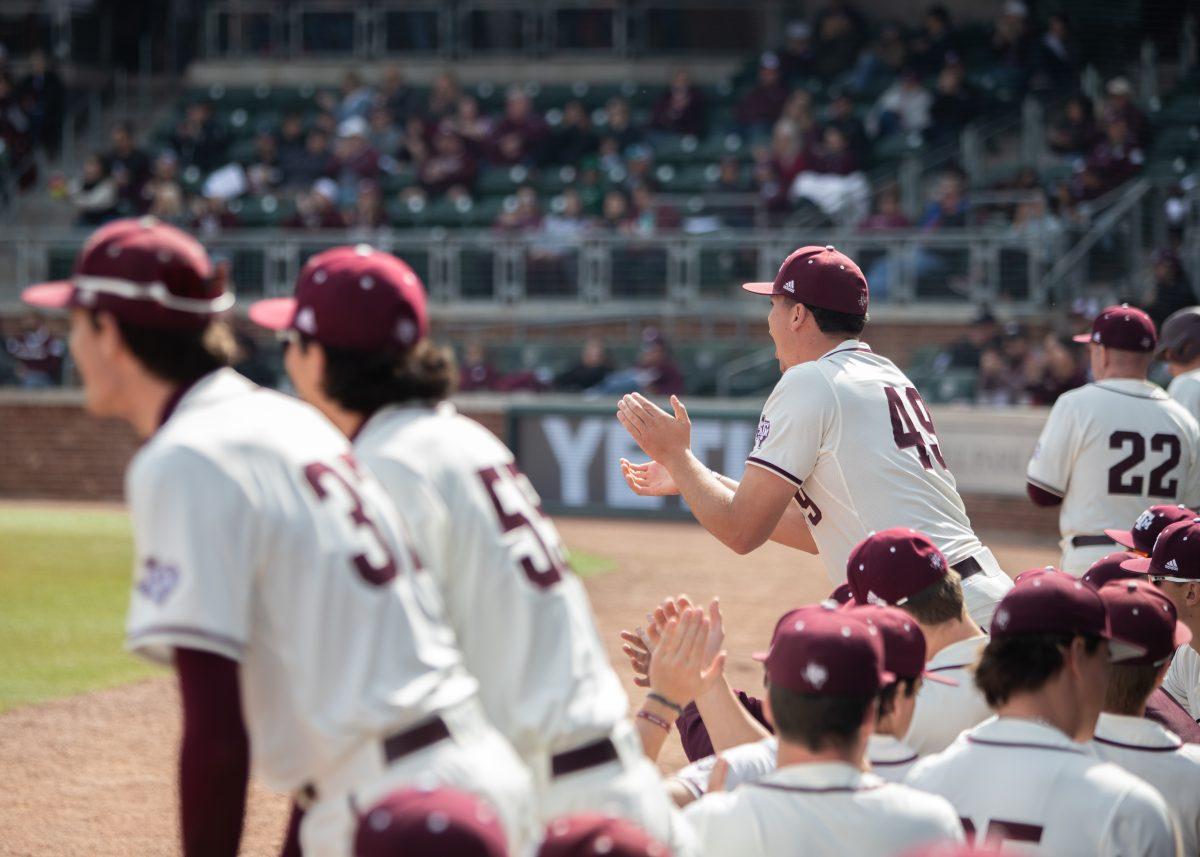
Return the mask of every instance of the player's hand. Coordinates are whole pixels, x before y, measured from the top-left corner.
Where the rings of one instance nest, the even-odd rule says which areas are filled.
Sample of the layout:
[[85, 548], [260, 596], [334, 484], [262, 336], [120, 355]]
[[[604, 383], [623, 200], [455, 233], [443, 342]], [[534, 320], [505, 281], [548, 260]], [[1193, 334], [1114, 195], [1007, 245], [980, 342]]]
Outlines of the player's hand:
[[686, 409], [676, 396], [671, 396], [671, 403], [675, 416], [667, 413], [639, 393], [632, 393], [622, 397], [618, 404], [617, 418], [647, 455], [668, 467], [689, 449], [691, 425]]
[[644, 629], [639, 628], [634, 631], [624, 630], [620, 631], [620, 637], [624, 642], [622, 646], [623, 653], [629, 658], [634, 677], [634, 685], [641, 687], [649, 687], [648, 671], [652, 652]]
[[665, 496], [678, 494], [678, 489], [668, 470], [660, 463], [652, 460], [639, 464], [630, 463], [627, 459], [621, 458], [620, 463], [622, 474], [626, 482], [634, 493], [643, 496]]
[[[648, 618], [648, 628], [660, 634], [670, 619], [679, 617], [684, 610], [691, 608], [700, 609], [694, 605], [686, 594], [682, 594], [677, 597], [665, 599]], [[709, 624], [708, 643], [703, 656], [706, 663], [710, 662], [721, 651], [724, 642], [723, 619], [720, 609], [719, 598], [714, 597], [708, 606], [708, 618]]]
[[704, 658], [712, 623], [702, 610], [690, 607], [682, 611], [677, 618], [670, 619], [662, 630], [662, 638], [651, 657], [649, 668], [650, 688], [656, 693], [680, 705], [686, 705], [714, 684], [723, 673], [726, 654], [723, 650], [710, 660]]

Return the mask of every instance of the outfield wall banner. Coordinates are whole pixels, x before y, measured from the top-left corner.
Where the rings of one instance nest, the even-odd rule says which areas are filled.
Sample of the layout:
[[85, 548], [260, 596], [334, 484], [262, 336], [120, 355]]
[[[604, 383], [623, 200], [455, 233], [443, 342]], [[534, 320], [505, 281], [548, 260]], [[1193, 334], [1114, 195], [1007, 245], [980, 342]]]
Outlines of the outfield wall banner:
[[[596, 405], [519, 405], [514, 406], [508, 413], [508, 441], [517, 456], [519, 466], [535, 486], [548, 512], [557, 514], [614, 515], [636, 517], [684, 517], [688, 512], [679, 497], [643, 497], [633, 494], [620, 474], [619, 459], [642, 461], [646, 458], [615, 417], [615, 407]], [[1009, 497], [1025, 495], [1025, 467], [1048, 412], [1043, 409], [1002, 410], [948, 407], [932, 409], [939, 442], [961, 493]], [[693, 422], [692, 451], [706, 465], [734, 479], [741, 479], [760, 413], [743, 405], [688, 408]]]

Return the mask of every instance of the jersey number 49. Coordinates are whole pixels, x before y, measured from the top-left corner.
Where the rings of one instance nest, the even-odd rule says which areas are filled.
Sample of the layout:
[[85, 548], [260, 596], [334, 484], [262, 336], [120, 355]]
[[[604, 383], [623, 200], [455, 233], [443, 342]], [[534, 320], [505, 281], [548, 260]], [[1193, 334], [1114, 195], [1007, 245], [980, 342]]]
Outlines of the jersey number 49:
[[[888, 402], [889, 412], [895, 442], [900, 450], [914, 448], [924, 469], [932, 470], [934, 458], [942, 469], [948, 469], [937, 441], [936, 430], [932, 419], [918, 391], [913, 387], [904, 388], [903, 399], [899, 389], [889, 386], [884, 388]], [[927, 434], [928, 438], [917, 428], [918, 422]]]

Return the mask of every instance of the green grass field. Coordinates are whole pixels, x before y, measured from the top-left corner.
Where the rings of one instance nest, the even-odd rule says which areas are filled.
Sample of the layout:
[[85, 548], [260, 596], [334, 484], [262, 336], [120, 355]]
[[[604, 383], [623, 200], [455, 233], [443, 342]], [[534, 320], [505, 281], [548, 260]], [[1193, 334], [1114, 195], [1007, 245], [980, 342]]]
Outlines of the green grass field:
[[[22, 705], [110, 686], [153, 674], [156, 669], [122, 649], [124, 618], [132, 574], [132, 543], [128, 518], [124, 512], [0, 504], [0, 712]], [[572, 551], [569, 564], [583, 578], [615, 569], [615, 563], [603, 557]]]

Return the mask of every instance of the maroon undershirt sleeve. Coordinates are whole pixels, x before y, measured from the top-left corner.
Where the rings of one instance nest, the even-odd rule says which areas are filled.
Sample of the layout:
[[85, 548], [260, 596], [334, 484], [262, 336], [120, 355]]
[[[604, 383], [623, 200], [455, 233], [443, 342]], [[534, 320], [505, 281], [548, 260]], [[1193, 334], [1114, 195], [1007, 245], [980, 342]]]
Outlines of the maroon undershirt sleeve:
[[1026, 483], [1027, 493], [1031, 501], [1036, 505], [1046, 507], [1060, 505], [1063, 498], [1043, 489], [1038, 486], [1028, 482]]
[[238, 663], [223, 656], [200, 650], [176, 648], [175, 666], [179, 682], [183, 712], [183, 727], [179, 772], [183, 857], [236, 857], [242, 829], [249, 770], [249, 742], [242, 714]]

